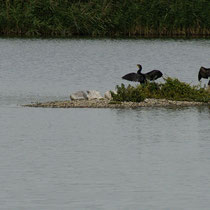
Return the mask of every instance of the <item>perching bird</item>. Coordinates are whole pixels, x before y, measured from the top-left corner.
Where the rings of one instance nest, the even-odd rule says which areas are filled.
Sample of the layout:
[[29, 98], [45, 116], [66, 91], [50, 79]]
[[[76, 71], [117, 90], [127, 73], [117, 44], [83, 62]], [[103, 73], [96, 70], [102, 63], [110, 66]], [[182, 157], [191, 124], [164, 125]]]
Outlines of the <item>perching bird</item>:
[[[210, 68], [201, 67], [198, 74], [198, 80], [199, 82], [202, 78], [207, 79], [210, 77]], [[210, 81], [209, 79], [208, 85], [210, 85]]]
[[[158, 70], [153, 70], [149, 72], [144, 74], [145, 73], [141, 73], [142, 67], [140, 64], [137, 64], [137, 67], [140, 69], [136, 72], [138, 73], [130, 73], [122, 77], [122, 78], [127, 80], [132, 81], [141, 82], [139, 83], [143, 84], [147, 82], [147, 80], [153, 81], [161, 77], [162, 77], [163, 73]], [[139, 81], [141, 78], [142, 82]]]
[[129, 73], [123, 76], [122, 79], [128, 80], [129, 81], [140, 82], [140, 84], [142, 84], [146, 83], [146, 79], [145, 75], [141, 73], [142, 68], [143, 67], [139, 64], [136, 65], [139, 67], [139, 71], [138, 69], [137, 73]]

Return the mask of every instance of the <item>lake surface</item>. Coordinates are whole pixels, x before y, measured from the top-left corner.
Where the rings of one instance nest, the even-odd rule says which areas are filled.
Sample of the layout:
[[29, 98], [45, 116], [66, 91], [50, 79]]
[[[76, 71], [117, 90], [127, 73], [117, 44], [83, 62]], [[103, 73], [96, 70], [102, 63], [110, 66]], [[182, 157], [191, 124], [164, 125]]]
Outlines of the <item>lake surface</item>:
[[[100, 40], [80, 39], [7, 39], [0, 38], [0, 45], [0, 190], [0, 209], [5, 210], [33, 210], [82, 209], [127, 210], [147, 209], [166, 210], [171, 209], [188, 210], [209, 209], [210, 183], [210, 111], [209, 107], [175, 108], [103, 109], [50, 109], [22, 107], [19, 105], [38, 101], [61, 100], [68, 99], [71, 93], [78, 90], [97, 89], [103, 94], [106, 90], [114, 89], [117, 84], [129, 84], [129, 82], [120, 80], [122, 75], [137, 70], [136, 63], [142, 64], [144, 72], [154, 69], [159, 69], [167, 76], [175, 77], [192, 84], [198, 84], [197, 76], [200, 65], [210, 67], [210, 40], [116, 40], [104, 39]], [[208, 84], [204, 80], [201, 85]]]

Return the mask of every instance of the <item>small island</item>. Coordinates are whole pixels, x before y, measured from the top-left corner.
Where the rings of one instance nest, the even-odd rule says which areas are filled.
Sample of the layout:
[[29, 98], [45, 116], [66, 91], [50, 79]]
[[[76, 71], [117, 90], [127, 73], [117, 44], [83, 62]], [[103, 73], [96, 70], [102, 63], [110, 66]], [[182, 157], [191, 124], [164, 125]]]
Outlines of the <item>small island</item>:
[[56, 101], [40, 103], [35, 103], [24, 105], [22, 106], [27, 107], [32, 107], [53, 108], [129, 108], [150, 107], [178, 107], [197, 106], [201, 106], [210, 105], [210, 102], [206, 103], [202, 102], [198, 102], [180, 101], [176, 101], [164, 99], [146, 99], [142, 102], [117, 102], [106, 99], [102, 100], [95, 99], [93, 100], [89, 100], [61, 101]]
[[55, 108], [127, 108], [150, 107], [175, 107], [198, 106], [203, 106], [210, 105], [210, 94], [209, 85], [206, 89], [199, 86], [192, 86], [184, 82], [169, 77], [164, 79], [166, 83], [161, 83], [149, 82], [144, 85], [137, 85], [136, 87], [129, 85], [126, 88], [124, 84], [116, 87], [116, 91], [107, 91], [103, 98], [98, 91], [80, 91], [70, 96], [71, 100], [63, 101], [57, 101], [38, 103], [40, 102], [23, 105], [25, 107], [32, 107]]

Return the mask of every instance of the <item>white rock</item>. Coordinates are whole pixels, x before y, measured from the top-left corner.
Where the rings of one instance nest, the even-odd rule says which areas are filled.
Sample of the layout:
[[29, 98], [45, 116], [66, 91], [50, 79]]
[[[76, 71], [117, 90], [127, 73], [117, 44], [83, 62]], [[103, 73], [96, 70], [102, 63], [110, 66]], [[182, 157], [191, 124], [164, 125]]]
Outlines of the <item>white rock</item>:
[[104, 95], [104, 98], [111, 100], [112, 98], [111, 92], [115, 93], [116, 94], [118, 93], [114, 90], [115, 91], [106, 91]]
[[88, 100], [97, 99], [102, 99], [103, 98], [100, 93], [99, 91], [93, 90], [89, 90], [85, 91], [87, 92], [87, 98]]
[[87, 100], [88, 99], [87, 94], [87, 93], [83, 91], [80, 91], [76, 92], [70, 95], [70, 99], [73, 100]]

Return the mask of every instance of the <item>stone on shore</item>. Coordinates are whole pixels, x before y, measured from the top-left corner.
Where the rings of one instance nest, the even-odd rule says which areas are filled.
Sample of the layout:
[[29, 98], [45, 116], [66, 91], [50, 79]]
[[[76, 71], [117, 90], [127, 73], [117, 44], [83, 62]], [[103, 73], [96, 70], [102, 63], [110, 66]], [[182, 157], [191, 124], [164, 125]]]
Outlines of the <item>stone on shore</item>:
[[87, 92], [87, 99], [89, 100], [98, 99], [102, 99], [103, 98], [100, 93], [99, 91], [93, 90], [89, 90], [85, 91]]
[[87, 94], [86, 92], [82, 91], [78, 91], [70, 95], [70, 99], [73, 100], [87, 100], [88, 99]]
[[79, 91], [74, 93], [70, 95], [70, 99], [73, 100], [90, 100], [97, 99], [101, 99], [103, 98], [100, 93], [99, 91], [93, 90], [88, 90], [86, 91]]
[[112, 100], [112, 97], [111, 92], [115, 93], [116, 95], [117, 93], [114, 89], [114, 91], [106, 91], [104, 95], [104, 99], [105, 98], [109, 100]]

